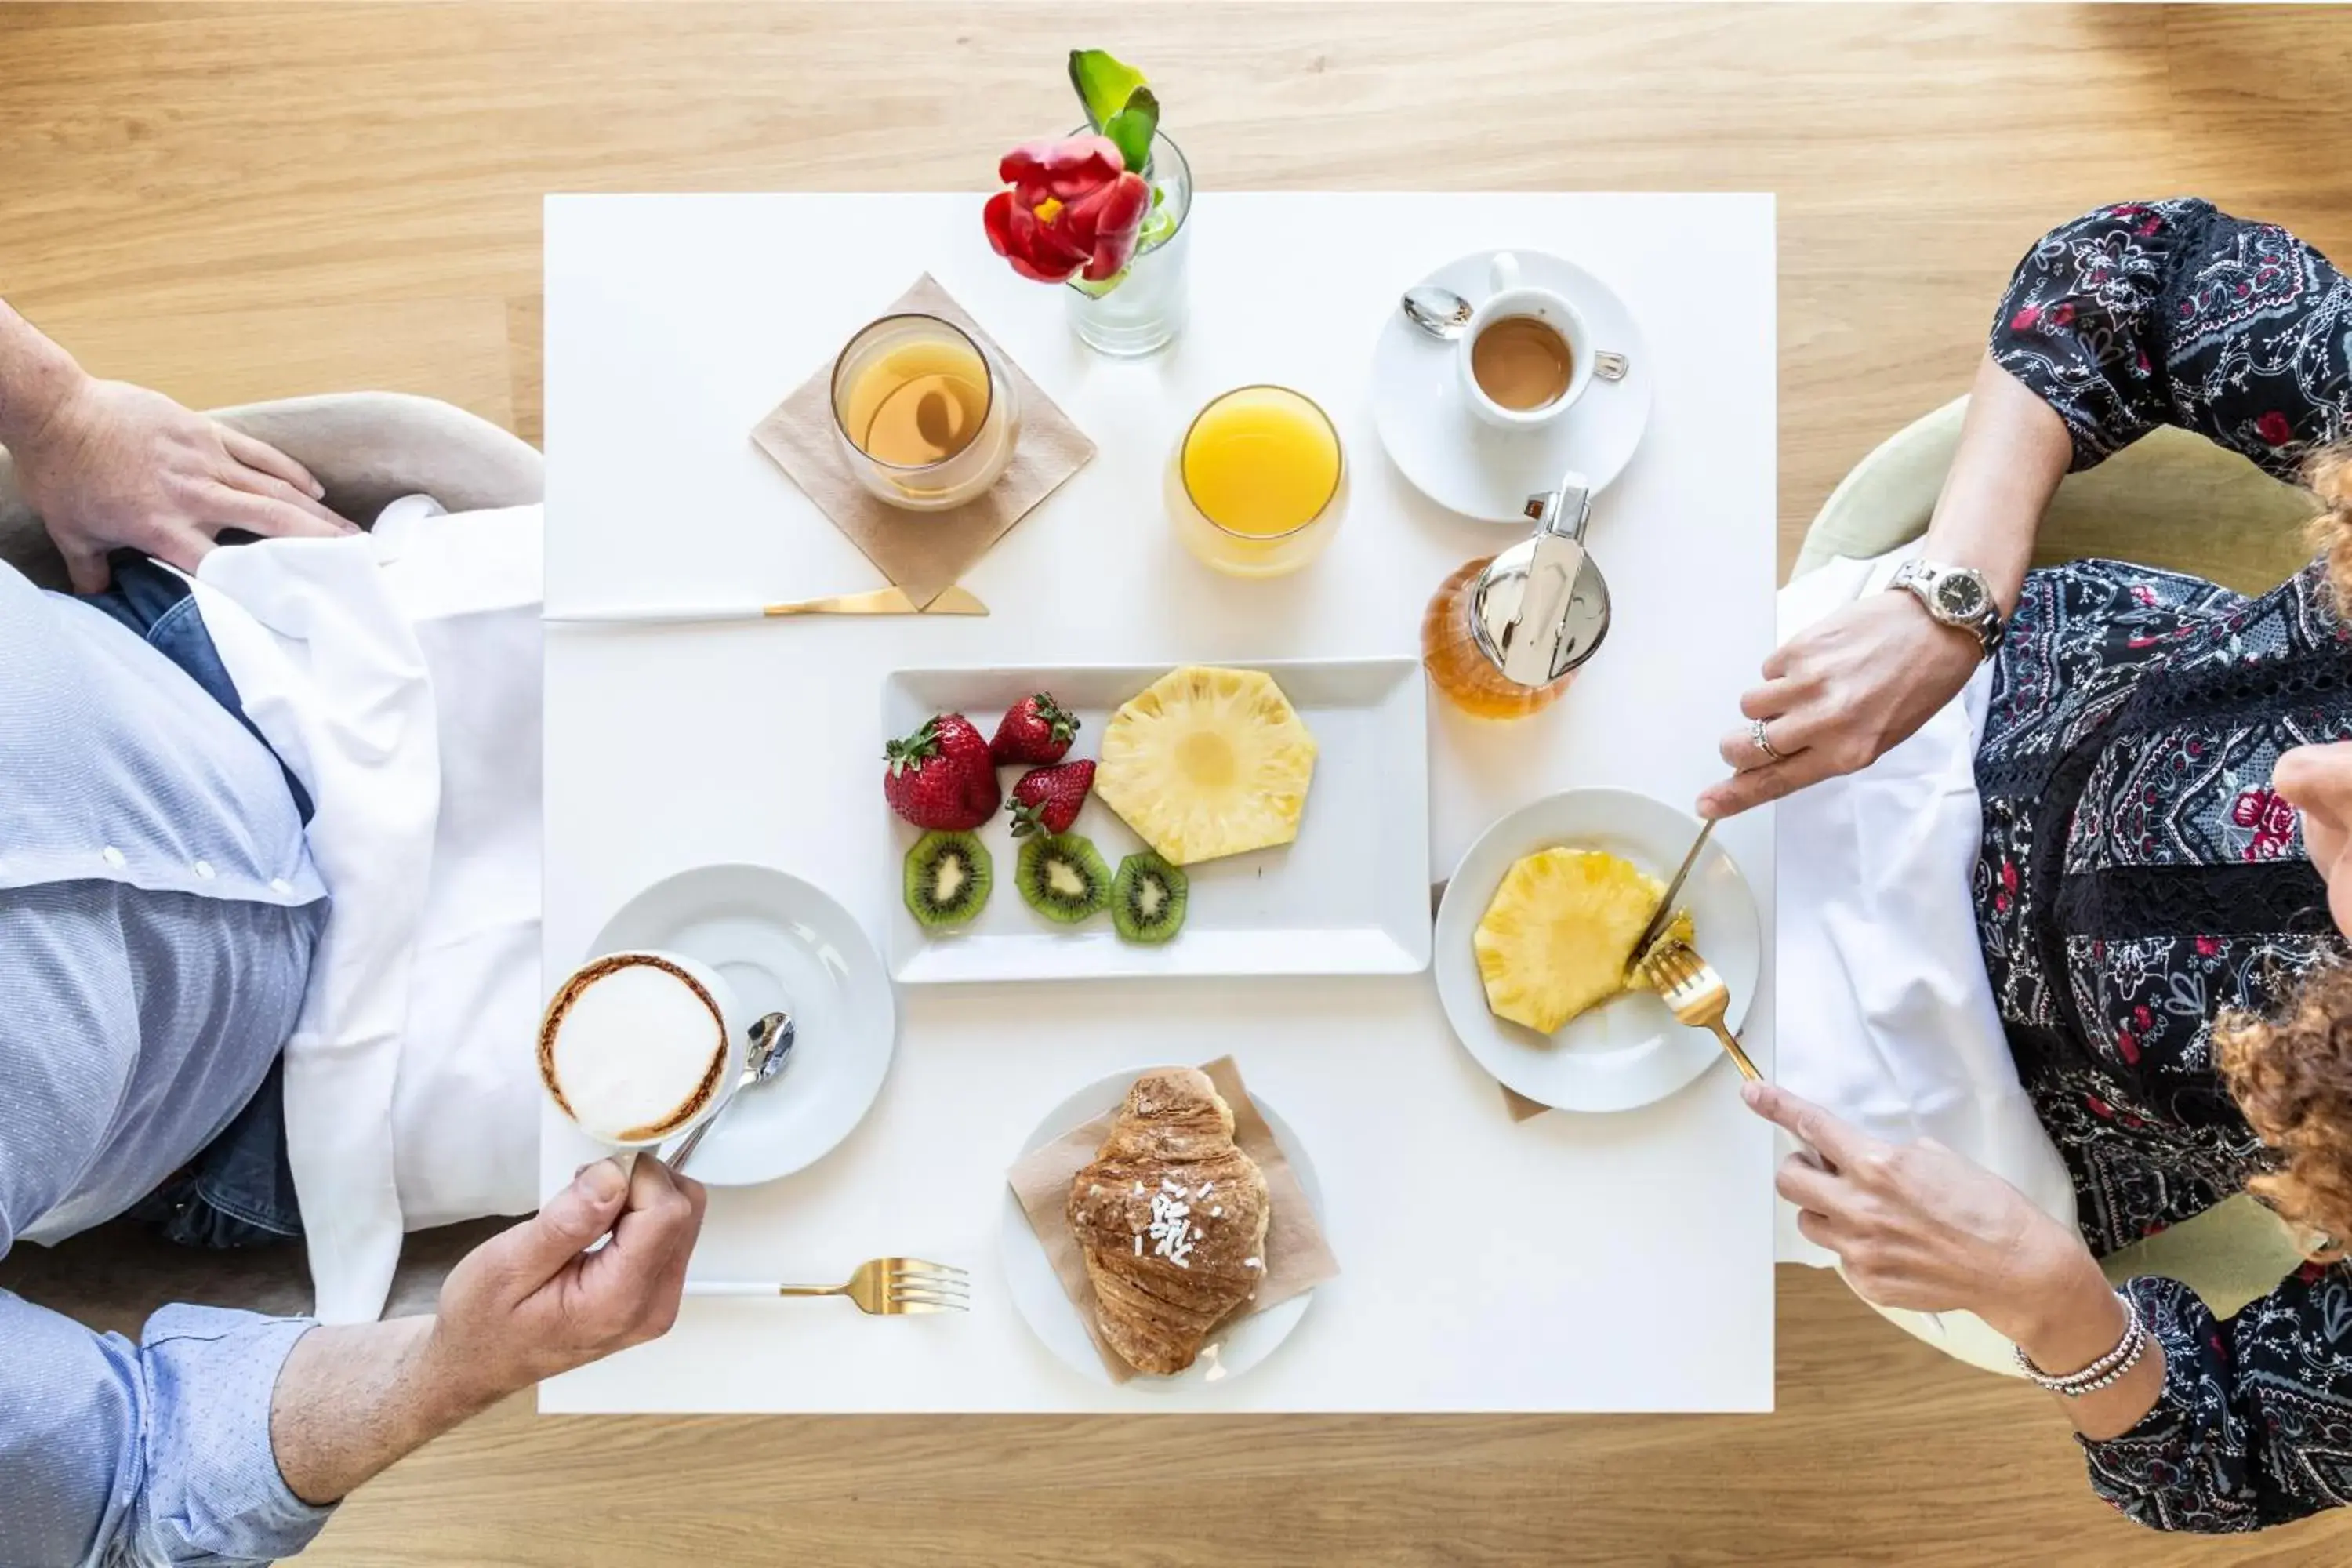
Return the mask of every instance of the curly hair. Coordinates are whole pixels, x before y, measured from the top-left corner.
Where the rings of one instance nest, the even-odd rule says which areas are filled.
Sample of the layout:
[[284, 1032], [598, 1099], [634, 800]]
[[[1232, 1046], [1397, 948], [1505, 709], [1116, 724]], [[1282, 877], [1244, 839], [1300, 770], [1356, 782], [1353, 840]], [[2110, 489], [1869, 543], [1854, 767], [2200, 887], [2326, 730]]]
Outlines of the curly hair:
[[2249, 1180], [2249, 1189], [2290, 1221], [2336, 1239], [2327, 1254], [2340, 1256], [2340, 1242], [2352, 1239], [2352, 965], [2335, 963], [2311, 973], [2276, 1017], [2226, 1015], [2215, 1026], [2216, 1057], [2224, 1080], [2252, 1127], [2273, 1154], [2273, 1168]]

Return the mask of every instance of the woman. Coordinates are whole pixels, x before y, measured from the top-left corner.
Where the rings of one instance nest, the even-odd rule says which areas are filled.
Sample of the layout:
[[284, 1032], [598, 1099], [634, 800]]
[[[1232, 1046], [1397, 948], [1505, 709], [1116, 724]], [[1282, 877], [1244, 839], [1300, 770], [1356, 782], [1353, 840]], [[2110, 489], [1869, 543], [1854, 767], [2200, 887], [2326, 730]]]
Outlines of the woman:
[[[2329, 1249], [2224, 1326], [2179, 1282], [2144, 1278], [2111, 1292], [2094, 1258], [2249, 1188], [2324, 1238], [2352, 1231], [2352, 459], [2333, 454], [2352, 429], [2352, 282], [2283, 228], [2238, 221], [2199, 201], [2106, 207], [2052, 233], [2023, 261], [2003, 303], [1922, 558], [1978, 573], [2007, 625], [1935, 614], [1911, 592], [1873, 595], [1780, 650], [1742, 707], [1751, 723], [1723, 744], [1736, 773], [1701, 804], [1719, 816], [1873, 761], [1960, 690], [1980, 657], [1997, 660], [1977, 772], [1985, 821], [1974, 889], [1984, 956], [2021, 1079], [2075, 1180], [2080, 1235], [2044, 1215], [2005, 1183], [1934, 1144], [1887, 1146], [1780, 1090], [1751, 1085], [1748, 1103], [1810, 1145], [1779, 1176], [1805, 1235], [1840, 1256], [1858, 1290], [1890, 1307], [1972, 1310], [2015, 1342], [2077, 1426], [2095, 1489], [2130, 1517], [2164, 1530], [2249, 1531], [2352, 1500], [2352, 1270]], [[2313, 565], [2256, 599], [2162, 571], [2097, 561], [2027, 574], [2035, 524], [2063, 471], [2094, 464], [2160, 423], [2190, 427], [2284, 478], [2305, 473], [2326, 506]]]

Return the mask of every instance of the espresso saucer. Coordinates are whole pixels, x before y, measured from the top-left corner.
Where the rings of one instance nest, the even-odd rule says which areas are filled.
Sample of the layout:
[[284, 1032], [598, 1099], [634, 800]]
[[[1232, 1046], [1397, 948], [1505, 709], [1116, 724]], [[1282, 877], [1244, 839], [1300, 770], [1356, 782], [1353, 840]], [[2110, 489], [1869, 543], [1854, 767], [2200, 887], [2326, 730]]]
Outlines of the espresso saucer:
[[652, 885], [631, 900], [603, 927], [587, 956], [647, 947], [679, 953], [715, 967], [740, 998], [747, 1018], [782, 1010], [792, 1014], [796, 1032], [792, 1056], [778, 1077], [739, 1093], [720, 1112], [694, 1156], [688, 1173], [712, 1186], [762, 1184], [800, 1171], [833, 1150], [858, 1125], [877, 1096], [894, 1051], [897, 1022], [894, 991], [879, 954], [855, 919], [822, 889], [781, 870], [746, 863], [695, 868]]
[[[1614, 383], [1595, 377], [1578, 401], [1552, 424], [1533, 431], [1506, 431], [1485, 423], [1471, 410], [1456, 369], [1457, 344], [1431, 338], [1392, 307], [1380, 333], [1372, 367], [1372, 402], [1380, 437], [1393, 463], [1414, 486], [1439, 505], [1469, 517], [1527, 528], [1526, 498], [1556, 488], [1566, 470], [1580, 471], [1597, 494], [1622, 471], [1639, 445], [1648, 417], [1654, 377], [1651, 352], [1624, 301], [1603, 281], [1572, 262], [1549, 254], [1514, 247], [1523, 286], [1549, 289], [1566, 297], [1585, 319], [1596, 349], [1622, 353], [1631, 362], [1627, 376]], [[1491, 250], [1456, 259], [1405, 287], [1427, 283], [1445, 288], [1476, 305], [1488, 295]]]

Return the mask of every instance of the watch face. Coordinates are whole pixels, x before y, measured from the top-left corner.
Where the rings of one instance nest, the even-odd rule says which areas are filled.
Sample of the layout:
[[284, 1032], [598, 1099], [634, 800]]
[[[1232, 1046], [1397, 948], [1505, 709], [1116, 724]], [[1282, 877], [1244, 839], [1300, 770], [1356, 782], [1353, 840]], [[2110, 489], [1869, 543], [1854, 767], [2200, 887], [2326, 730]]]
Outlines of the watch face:
[[1973, 618], [1980, 615], [1986, 606], [1987, 595], [1984, 587], [1973, 576], [1955, 574], [1943, 577], [1933, 588], [1937, 607], [1947, 616], [1957, 619]]

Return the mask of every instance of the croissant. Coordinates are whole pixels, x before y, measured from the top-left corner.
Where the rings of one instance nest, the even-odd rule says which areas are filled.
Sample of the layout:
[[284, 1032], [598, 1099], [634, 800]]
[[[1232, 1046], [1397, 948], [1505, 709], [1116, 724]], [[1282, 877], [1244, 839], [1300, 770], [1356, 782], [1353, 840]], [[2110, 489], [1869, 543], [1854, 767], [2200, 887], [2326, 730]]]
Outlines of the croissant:
[[1095, 1159], [1074, 1176], [1066, 1209], [1099, 1304], [1097, 1320], [1105, 1342], [1138, 1372], [1169, 1376], [1191, 1367], [1211, 1330], [1252, 1295], [1264, 1277], [1264, 1251], [1271, 1204], [1262, 1170], [1234, 1142], [1234, 1116], [1206, 1075], [1193, 1068], [1171, 1068], [1147, 1072], [1133, 1084]]

